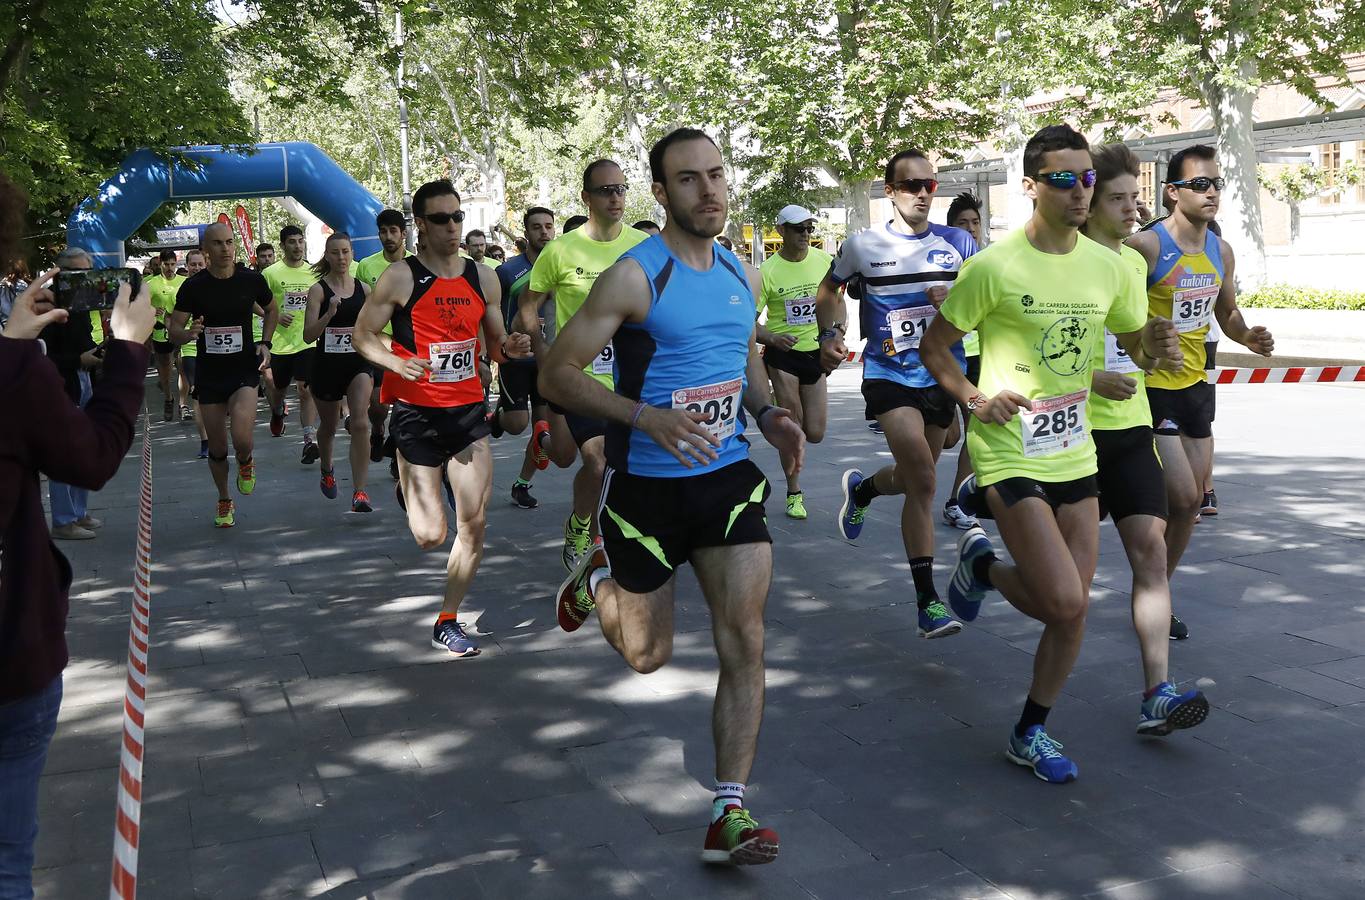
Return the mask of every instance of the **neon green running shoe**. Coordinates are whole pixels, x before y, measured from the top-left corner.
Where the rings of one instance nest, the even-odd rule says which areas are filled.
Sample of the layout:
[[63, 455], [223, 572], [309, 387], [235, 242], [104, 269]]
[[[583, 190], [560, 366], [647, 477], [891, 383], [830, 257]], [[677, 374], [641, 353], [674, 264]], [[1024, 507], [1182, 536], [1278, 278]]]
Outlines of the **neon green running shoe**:
[[786, 515], [790, 518], [801, 520], [807, 519], [808, 515], [804, 503], [804, 494], [799, 492], [794, 494], [788, 494], [786, 498]]

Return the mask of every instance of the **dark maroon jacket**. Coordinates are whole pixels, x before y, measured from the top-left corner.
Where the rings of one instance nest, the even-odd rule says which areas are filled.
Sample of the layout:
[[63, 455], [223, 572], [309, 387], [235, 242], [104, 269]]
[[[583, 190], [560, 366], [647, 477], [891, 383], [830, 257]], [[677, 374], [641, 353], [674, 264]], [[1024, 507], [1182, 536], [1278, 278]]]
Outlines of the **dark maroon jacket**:
[[84, 411], [68, 398], [61, 376], [35, 340], [0, 339], [0, 531], [0, 704], [26, 697], [48, 685], [69, 662], [65, 633], [72, 568], [50, 539], [40, 494], [39, 473], [66, 484], [97, 490], [114, 476], [132, 442], [136, 417], [141, 407], [149, 351], [141, 345], [116, 339], [109, 342], [100, 382]]

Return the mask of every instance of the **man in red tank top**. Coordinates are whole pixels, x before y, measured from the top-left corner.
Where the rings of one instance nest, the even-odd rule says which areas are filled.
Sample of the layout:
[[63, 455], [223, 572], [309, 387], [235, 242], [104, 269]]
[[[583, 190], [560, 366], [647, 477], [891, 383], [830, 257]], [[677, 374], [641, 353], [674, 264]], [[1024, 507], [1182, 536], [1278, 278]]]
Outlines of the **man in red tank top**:
[[[433, 549], [444, 544], [447, 528], [441, 470], [446, 470], [455, 501], [458, 534], [449, 557], [443, 606], [433, 629], [432, 645], [459, 657], [476, 656], [479, 650], [457, 621], [457, 613], [481, 560], [492, 471], [483, 387], [479, 376], [480, 346], [486, 347], [494, 362], [530, 356], [530, 337], [520, 333], [506, 334], [502, 320], [499, 282], [493, 269], [459, 256], [463, 217], [459, 196], [449, 179], [423, 184], [413, 196], [413, 211], [421, 239], [418, 254], [391, 265], [379, 278], [359, 314], [353, 333], [353, 344], [366, 358], [398, 377], [384, 378], [382, 400], [393, 404], [391, 431], [396, 443], [400, 477], [399, 502], [406, 508], [410, 529], [420, 548]], [[392, 322], [392, 350], [381, 340], [380, 331]]]

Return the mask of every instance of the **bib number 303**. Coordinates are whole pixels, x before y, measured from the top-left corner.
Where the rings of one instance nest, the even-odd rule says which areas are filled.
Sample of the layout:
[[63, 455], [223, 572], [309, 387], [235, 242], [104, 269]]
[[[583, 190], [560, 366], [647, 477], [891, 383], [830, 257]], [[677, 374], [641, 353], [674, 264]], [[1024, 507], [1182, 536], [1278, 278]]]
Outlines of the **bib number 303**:
[[477, 376], [474, 359], [476, 340], [470, 339], [465, 341], [451, 342], [434, 342], [429, 345], [429, 358], [431, 365], [429, 380], [434, 383], [452, 383], [467, 380]]
[[719, 442], [734, 435], [736, 431], [737, 415], [740, 408], [743, 384], [741, 379], [727, 381], [674, 391], [672, 398], [672, 408], [704, 414], [705, 418], [700, 422]]
[[1064, 451], [1083, 444], [1088, 440], [1085, 409], [1088, 393], [1081, 391], [1071, 394], [1032, 401], [1033, 410], [1021, 413], [1021, 427], [1023, 450], [1026, 457], [1046, 456]]

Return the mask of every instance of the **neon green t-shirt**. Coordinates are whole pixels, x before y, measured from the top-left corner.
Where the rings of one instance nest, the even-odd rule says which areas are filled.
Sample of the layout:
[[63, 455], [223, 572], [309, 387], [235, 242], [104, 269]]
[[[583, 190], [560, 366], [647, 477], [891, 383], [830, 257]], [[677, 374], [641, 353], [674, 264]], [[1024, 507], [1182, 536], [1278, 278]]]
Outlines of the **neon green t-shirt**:
[[[1092, 392], [1090, 403], [1090, 419], [1094, 430], [1118, 430], [1141, 426], [1150, 426], [1152, 422], [1145, 384], [1145, 373], [1133, 362], [1119, 344], [1111, 331], [1106, 328], [1095, 344], [1093, 368], [1121, 373], [1136, 380], [1137, 384], [1135, 396], [1123, 401], [1112, 401]], [[1136, 288], [1145, 296], [1147, 267], [1144, 257], [1136, 250], [1126, 245], [1121, 245], [1119, 255], [1121, 262], [1136, 284]], [[1138, 311], [1145, 320], [1148, 307], [1143, 303]], [[1131, 298], [1125, 296], [1124, 302], [1129, 302]]]
[[[382, 250], [361, 259], [356, 266], [353, 275], [364, 283], [368, 289], [373, 289], [379, 277], [391, 264]], [[404, 258], [413, 255], [405, 250]]]
[[97, 310], [91, 310], [90, 315], [92, 339], [96, 345], [104, 343], [105, 338], [101, 313]]
[[[599, 242], [587, 236], [586, 228], [579, 228], [550, 242], [540, 253], [531, 271], [529, 290], [555, 295], [556, 334], [562, 329], [572, 315], [580, 309], [598, 276], [618, 260], [623, 253], [650, 236], [639, 230], [623, 227], [617, 238], [609, 242]], [[612, 349], [610, 345], [584, 370], [609, 389], [613, 388], [612, 367]]]
[[[296, 353], [314, 345], [303, 340], [303, 331], [306, 311], [308, 290], [319, 280], [307, 262], [291, 268], [283, 259], [264, 269], [262, 274], [271, 290], [281, 315], [281, 320], [272, 337], [272, 354], [286, 355]], [[286, 312], [294, 316], [289, 326], [283, 325], [283, 316]]]
[[972, 418], [967, 439], [979, 485], [986, 486], [1015, 476], [1047, 483], [1060, 483], [1093, 475], [1097, 470], [1094, 446], [1089, 437], [1088, 405], [1094, 346], [1106, 326], [1118, 334], [1138, 330], [1145, 324], [1145, 295], [1117, 254], [1081, 235], [1068, 254], [1046, 254], [1034, 248], [1021, 228], [966, 260], [939, 314], [961, 331], [978, 330], [981, 350], [980, 390], [989, 398], [1007, 389], [1027, 397], [1035, 408], [1021, 411], [1006, 425], [987, 424]]
[[165, 319], [174, 310], [175, 298], [180, 286], [187, 280], [186, 276], [177, 275], [169, 279], [157, 273], [147, 279], [150, 295], [150, 301], [156, 312], [156, 320], [155, 331], [157, 340], [167, 340], [165, 330]]
[[817, 337], [819, 329], [815, 313], [816, 294], [819, 285], [830, 272], [832, 257], [825, 251], [812, 247], [801, 262], [792, 262], [777, 254], [768, 257], [760, 267], [762, 282], [760, 294], [760, 309], [767, 312], [766, 328], [774, 334], [790, 334], [798, 339], [792, 350], [807, 351], [818, 349]]

